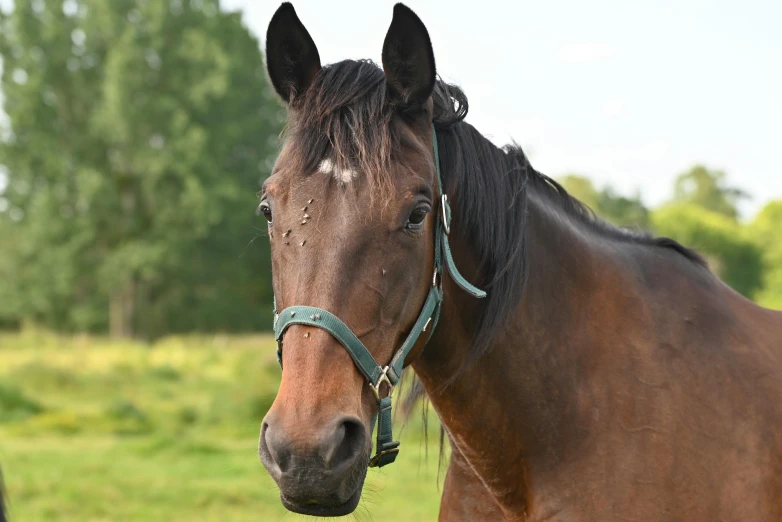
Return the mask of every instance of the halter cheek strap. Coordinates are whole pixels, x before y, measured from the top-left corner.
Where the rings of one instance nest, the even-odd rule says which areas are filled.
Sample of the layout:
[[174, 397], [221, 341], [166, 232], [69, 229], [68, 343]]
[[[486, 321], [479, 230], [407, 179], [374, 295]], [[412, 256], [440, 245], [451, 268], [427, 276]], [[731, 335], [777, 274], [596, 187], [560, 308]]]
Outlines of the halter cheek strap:
[[[435, 225], [434, 268], [432, 284], [419, 316], [409, 334], [387, 366], [381, 366], [354, 333], [338, 317], [323, 309], [306, 306], [291, 306], [278, 313], [275, 298], [274, 325], [278, 362], [282, 367], [282, 356], [283, 338], [286, 331], [291, 325], [305, 325], [320, 328], [330, 333], [348, 352], [358, 368], [367, 380], [378, 402], [378, 411], [373, 418], [371, 430], [377, 423], [377, 436], [376, 453], [369, 462], [369, 467], [381, 467], [395, 461], [400, 442], [393, 440], [391, 408], [393, 390], [401, 378], [405, 359], [422, 334], [428, 330], [427, 343], [431, 336], [439, 319], [443, 297], [442, 278], [444, 265], [450, 276], [459, 287], [476, 298], [483, 298], [487, 294], [470, 283], [457, 271], [450, 249], [448, 238], [451, 227], [451, 210], [443, 187], [436, 132], [433, 127], [433, 145], [438, 184], [441, 193], [439, 215]], [[381, 385], [385, 382], [388, 388], [388, 394], [382, 397]]]

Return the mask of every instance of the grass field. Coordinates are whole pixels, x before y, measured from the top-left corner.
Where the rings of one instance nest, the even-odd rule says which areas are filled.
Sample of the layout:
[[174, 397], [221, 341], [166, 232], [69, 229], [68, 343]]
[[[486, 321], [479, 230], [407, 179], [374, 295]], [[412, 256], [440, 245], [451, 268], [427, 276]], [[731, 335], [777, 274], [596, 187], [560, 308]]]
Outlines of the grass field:
[[[281, 508], [276, 487], [257, 458], [257, 440], [261, 419], [274, 399], [280, 374], [270, 336], [169, 337], [153, 345], [114, 342], [90, 337], [62, 337], [33, 332], [0, 336], [0, 462], [5, 476], [11, 522], [164, 521], [227, 521], [306, 520]], [[442, 481], [438, 479], [437, 427], [431, 422], [428, 457], [417, 415], [402, 432], [402, 451], [396, 463], [381, 470], [370, 470], [360, 508], [348, 519], [382, 521], [423, 521], [436, 520]]]

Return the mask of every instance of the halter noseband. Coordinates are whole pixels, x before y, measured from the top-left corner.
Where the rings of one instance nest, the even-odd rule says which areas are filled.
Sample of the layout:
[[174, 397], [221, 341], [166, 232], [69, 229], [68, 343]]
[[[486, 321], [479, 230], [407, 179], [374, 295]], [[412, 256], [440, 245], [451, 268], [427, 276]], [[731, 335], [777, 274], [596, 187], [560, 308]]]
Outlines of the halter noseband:
[[[379, 408], [372, 421], [372, 431], [378, 424], [376, 452], [369, 462], [369, 467], [381, 467], [395, 461], [401, 443], [393, 440], [391, 410], [393, 389], [401, 378], [405, 358], [420, 336], [430, 325], [428, 342], [438, 322], [443, 298], [443, 264], [456, 284], [466, 292], [477, 298], [485, 297], [486, 293], [469, 283], [457, 270], [450, 249], [448, 239], [451, 223], [451, 211], [442, 181], [436, 131], [433, 126], [433, 147], [438, 184], [441, 194], [440, 219], [436, 220], [435, 233], [434, 272], [430, 289], [422, 309], [411, 331], [388, 365], [382, 367], [358, 338], [341, 320], [331, 313], [320, 308], [305, 306], [291, 306], [277, 313], [275, 297], [274, 324], [278, 363], [282, 366], [282, 341], [287, 328], [293, 325], [307, 325], [326, 330], [347, 350], [357, 367], [366, 378], [378, 402]], [[388, 387], [388, 395], [381, 397], [380, 387], [385, 382]]]

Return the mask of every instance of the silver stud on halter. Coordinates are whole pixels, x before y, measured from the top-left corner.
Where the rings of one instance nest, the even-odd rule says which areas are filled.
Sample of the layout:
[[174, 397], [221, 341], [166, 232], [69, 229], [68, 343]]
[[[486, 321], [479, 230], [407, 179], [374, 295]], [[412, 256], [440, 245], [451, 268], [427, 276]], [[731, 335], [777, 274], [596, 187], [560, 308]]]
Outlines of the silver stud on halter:
[[422, 332], [426, 332], [427, 329], [432, 320], [432, 319], [431, 315], [427, 320], [427, 321], [422, 330]]

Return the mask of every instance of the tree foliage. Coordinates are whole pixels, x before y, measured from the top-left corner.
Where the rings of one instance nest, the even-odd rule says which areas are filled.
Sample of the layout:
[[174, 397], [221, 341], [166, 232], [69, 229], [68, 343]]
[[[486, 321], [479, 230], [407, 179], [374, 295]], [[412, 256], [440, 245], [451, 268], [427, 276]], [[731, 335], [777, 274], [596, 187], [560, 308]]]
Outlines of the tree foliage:
[[559, 181], [568, 192], [592, 209], [598, 216], [618, 226], [646, 229], [649, 225], [649, 211], [642, 201], [639, 195], [629, 197], [621, 195], [611, 185], [606, 185], [601, 189], [597, 189], [589, 178], [579, 175], [571, 174], [564, 177]]
[[2, 83], [9, 124], [0, 141], [0, 163], [7, 176], [7, 186], [0, 200], [0, 247], [4, 253], [0, 268], [0, 318], [36, 321], [58, 329], [101, 330], [109, 327], [114, 334], [152, 336], [169, 331], [253, 328], [261, 307], [271, 302], [267, 242], [249, 245], [261, 227], [253, 212], [260, 180], [268, 170], [281, 124], [280, 107], [269, 93], [258, 42], [242, 24], [240, 14], [221, 12], [219, 0], [152, 2], [141, 0], [16, 0], [14, 10], [0, 19], [0, 51], [4, 64]]
[[782, 310], [782, 199], [768, 203], [748, 226], [750, 235], [763, 252], [764, 272], [764, 281], [763, 288], [757, 293], [756, 297], [759, 304], [776, 309]]
[[[254, 216], [255, 193], [271, 165], [282, 123], [282, 110], [268, 86], [258, 42], [242, 24], [240, 15], [222, 11], [219, 0], [15, 0], [12, 12], [0, 12], [0, 51], [6, 124], [0, 124], [0, 328], [28, 321], [59, 330], [110, 331], [116, 335], [154, 337], [168, 332], [268, 329], [264, 316], [272, 302], [268, 241], [252, 241], [266, 232], [262, 220]], [[782, 201], [770, 203], [749, 225], [738, 222], [736, 205], [746, 194], [728, 184], [726, 173], [697, 165], [677, 178], [672, 203], [650, 211], [637, 194], [629, 197], [580, 175], [563, 176], [562, 185], [601, 217], [617, 225], [643, 228], [674, 238], [704, 253], [722, 278], [740, 292], [768, 306], [782, 309]]]
[[716, 170], [710, 170], [702, 165], [695, 165], [689, 170], [679, 175], [675, 180], [673, 201], [679, 203], [690, 203], [720, 214], [736, 219], [738, 215], [737, 203], [742, 199], [748, 197], [747, 193], [738, 188], [727, 186], [727, 176], [725, 172]]
[[685, 245], [693, 248], [706, 256], [712, 268], [726, 283], [745, 296], [752, 298], [761, 288], [763, 281], [762, 251], [755, 242], [751, 240], [740, 224], [726, 216], [691, 204], [677, 204], [673, 203], [659, 208], [652, 215], [652, 221], [655, 232], [670, 237]]
[[586, 205], [594, 211], [597, 212], [598, 199], [599, 197], [598, 191], [591, 179], [585, 176], [574, 174], [568, 174], [557, 180], [567, 191], [571, 195]]

